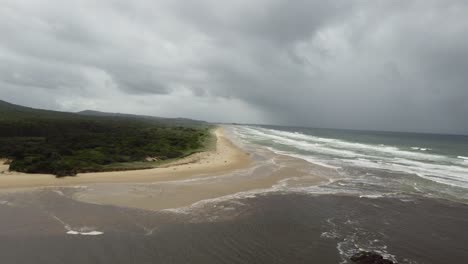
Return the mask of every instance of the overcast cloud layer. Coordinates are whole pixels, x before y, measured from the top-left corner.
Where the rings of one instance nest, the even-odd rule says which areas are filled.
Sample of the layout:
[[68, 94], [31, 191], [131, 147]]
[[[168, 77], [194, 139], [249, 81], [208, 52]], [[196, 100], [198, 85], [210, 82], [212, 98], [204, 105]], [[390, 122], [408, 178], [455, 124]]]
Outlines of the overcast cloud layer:
[[132, 0], [99, 1], [93, 0], [74, 1], [54, 0], [1, 0], [0, 8], [0, 99], [35, 107], [71, 111], [87, 109], [176, 117], [181, 116], [212, 121], [262, 123], [341, 128], [460, 133], [468, 134], [468, 1], [410, 0], [329, 0], [325, 1], [251, 0], [222, 1], [216, 0]]

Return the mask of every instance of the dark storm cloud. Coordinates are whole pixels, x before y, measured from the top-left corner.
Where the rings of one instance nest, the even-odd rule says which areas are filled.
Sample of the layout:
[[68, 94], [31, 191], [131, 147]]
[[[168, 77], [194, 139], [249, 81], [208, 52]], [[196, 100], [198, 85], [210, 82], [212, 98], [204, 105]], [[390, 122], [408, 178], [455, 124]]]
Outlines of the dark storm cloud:
[[[81, 1], [72, 3], [65, 1], [15, 0], [0, 3], [0, 97], [22, 103], [43, 106], [54, 108], [73, 110], [91, 107], [101, 110], [194, 117], [209, 120], [270, 123], [325, 127], [459, 133], [468, 133], [468, 123], [463, 121], [468, 111], [468, 23], [466, 1], [418, 1], [360, 1], [288, 1], [284, 0], [228, 1], [201, 0], [197, 1]], [[38, 94], [39, 101], [29, 94]]]
[[323, 26], [334, 21], [341, 16], [346, 16], [346, 13], [353, 7], [349, 1], [310, 1], [306, 0], [288, 1], [280, 0], [264, 1], [262, 0], [254, 2], [241, 1], [236, 4], [217, 1], [201, 0], [203, 1], [190, 1], [178, 2], [177, 8], [184, 19], [188, 19], [192, 23], [198, 26], [201, 31], [206, 32], [212, 36], [228, 38], [230, 35], [234, 37], [242, 36], [241, 42], [248, 38], [255, 40], [261, 40], [270, 45], [290, 44], [302, 40], [307, 39]]

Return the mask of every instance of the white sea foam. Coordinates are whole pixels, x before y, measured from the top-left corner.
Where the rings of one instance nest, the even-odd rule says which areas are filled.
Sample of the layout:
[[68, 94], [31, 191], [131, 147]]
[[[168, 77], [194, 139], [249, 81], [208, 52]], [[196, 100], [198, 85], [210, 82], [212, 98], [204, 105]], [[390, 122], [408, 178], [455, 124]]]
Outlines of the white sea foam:
[[73, 235], [78, 235], [91, 236], [95, 236], [104, 234], [103, 232], [97, 231], [82, 232], [71, 230], [70, 230], [66, 232], [66, 234]]
[[468, 188], [468, 168], [451, 165], [440, 165], [402, 159], [395, 159], [391, 160], [378, 161], [364, 160], [342, 160], [343, 163], [347, 163], [356, 166], [368, 168], [381, 169], [390, 171], [407, 173], [416, 175], [422, 178], [435, 182], [447, 185]]
[[387, 250], [387, 245], [383, 244], [383, 242], [378, 239], [376, 239], [369, 241], [364, 245], [360, 244], [357, 234], [353, 234], [346, 237], [340, 242], [337, 243], [337, 249], [342, 259], [341, 263], [346, 264], [344, 263], [349, 263], [349, 259], [352, 255], [361, 251], [367, 251], [374, 252], [380, 254], [384, 258], [392, 261], [396, 263], [396, 255], [390, 254]]
[[333, 231], [328, 231], [330, 232], [322, 232], [321, 235], [322, 238], [329, 238], [334, 239], [339, 237], [339, 234], [337, 232]]
[[276, 154], [288, 156], [295, 158], [301, 159], [314, 164], [324, 167], [335, 169], [339, 169], [341, 167], [331, 165], [314, 158], [310, 156], [297, 154], [285, 151], [278, 150], [271, 147], [265, 147], [269, 150]]
[[415, 147], [411, 147], [411, 149], [415, 150], [419, 150], [423, 151], [432, 150], [431, 148], [427, 148]]
[[[409, 151], [400, 149], [392, 146], [364, 144], [335, 139], [318, 137], [294, 132], [279, 131], [277, 130], [261, 128], [254, 128], [250, 127], [245, 129], [246, 132], [257, 139], [270, 139], [277, 143], [283, 144], [304, 150], [329, 155], [333, 155], [352, 158], [379, 155], [404, 157], [407, 158], [421, 160], [446, 160], [447, 157], [440, 155]], [[429, 150], [429, 148], [417, 148], [420, 149]]]
[[451, 157], [434, 153], [428, 153], [432, 148], [416, 146], [409, 148], [411, 150], [380, 144], [376, 145], [353, 142], [337, 139], [319, 137], [305, 134], [258, 127], [239, 127], [239, 134], [243, 134], [247, 140], [253, 139], [262, 144], [264, 143], [270, 150], [276, 153], [302, 159], [309, 162], [320, 165], [337, 169], [341, 167], [341, 164], [348, 164], [353, 166], [413, 174], [425, 179], [438, 183], [453, 186], [468, 188], [468, 157], [464, 156]]
[[53, 214], [49, 215], [63, 225], [65, 230], [67, 230], [66, 234], [73, 235], [74, 235], [95, 236], [105, 234], [101, 231], [91, 230], [95, 228], [85, 227], [79, 228], [78, 231], [73, 228], [68, 224], [60, 218]]
[[239, 201], [245, 199], [254, 198], [258, 195], [279, 191], [277, 188], [267, 188], [265, 189], [256, 189], [248, 191], [236, 193], [219, 197], [209, 199], [205, 199], [194, 203], [188, 206], [176, 208], [170, 208], [161, 210], [164, 212], [169, 212], [183, 214], [188, 214], [193, 211], [199, 209], [209, 207], [216, 207], [216, 204], [223, 202], [229, 202], [232, 206], [236, 206], [243, 205], [243, 203]]
[[386, 196], [382, 194], [369, 194], [367, 195], [359, 195], [359, 198], [368, 198], [373, 199], [382, 198]]
[[53, 190], [53, 192], [54, 192], [61, 196], [65, 196], [63, 192], [60, 190]]

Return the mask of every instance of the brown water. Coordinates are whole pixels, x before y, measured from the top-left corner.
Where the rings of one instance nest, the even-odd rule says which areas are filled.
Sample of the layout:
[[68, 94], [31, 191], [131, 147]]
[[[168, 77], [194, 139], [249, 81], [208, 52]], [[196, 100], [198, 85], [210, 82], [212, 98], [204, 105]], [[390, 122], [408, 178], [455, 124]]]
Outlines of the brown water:
[[[110, 206], [88, 204], [76, 201], [68, 197], [77, 190], [69, 188], [1, 195], [0, 216], [0, 254], [3, 263], [345, 263], [350, 254], [360, 249], [378, 251], [401, 263], [465, 263], [468, 258], [468, 230], [468, 206], [447, 201], [413, 197], [403, 199], [389, 198], [372, 199], [338, 195], [313, 195], [274, 193], [250, 195], [239, 198], [208, 202], [186, 210], [172, 211], [149, 211]], [[66, 234], [71, 230], [84, 233], [92, 231], [103, 232], [95, 236]]]

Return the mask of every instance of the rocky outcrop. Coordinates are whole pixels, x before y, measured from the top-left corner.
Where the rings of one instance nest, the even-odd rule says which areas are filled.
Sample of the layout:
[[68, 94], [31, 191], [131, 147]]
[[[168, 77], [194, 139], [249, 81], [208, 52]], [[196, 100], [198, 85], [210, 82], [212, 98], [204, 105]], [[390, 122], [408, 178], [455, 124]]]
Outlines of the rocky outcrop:
[[354, 263], [361, 264], [397, 264], [392, 261], [387, 259], [384, 259], [381, 255], [374, 252], [370, 252], [362, 251], [360, 252], [355, 254], [350, 258]]

